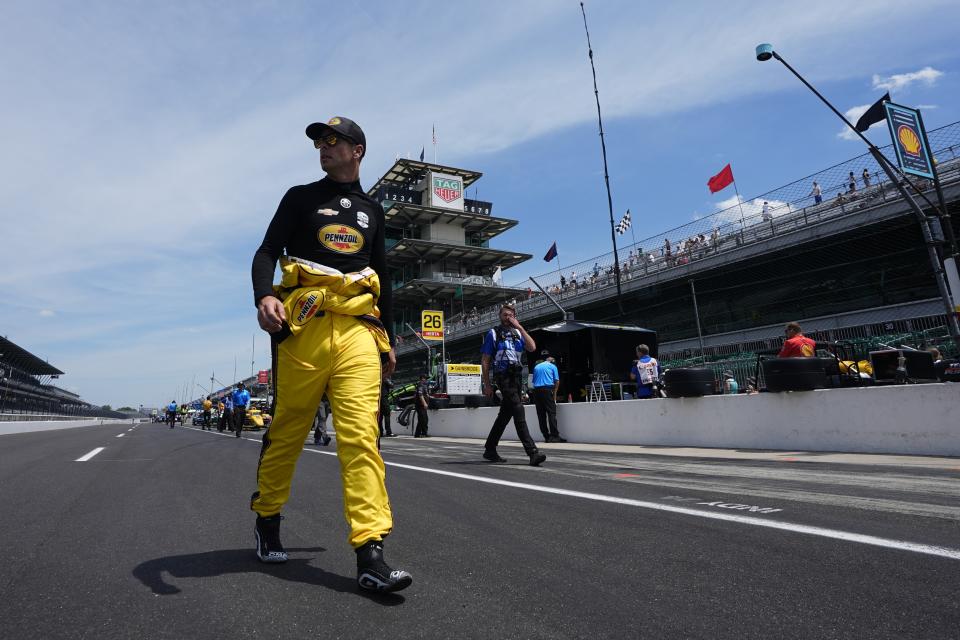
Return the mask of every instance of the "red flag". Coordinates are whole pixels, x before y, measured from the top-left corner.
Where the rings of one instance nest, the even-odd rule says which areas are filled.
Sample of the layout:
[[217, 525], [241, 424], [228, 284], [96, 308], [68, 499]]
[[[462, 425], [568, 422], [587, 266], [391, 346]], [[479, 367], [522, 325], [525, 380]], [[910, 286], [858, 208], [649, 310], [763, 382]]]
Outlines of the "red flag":
[[727, 164], [718, 174], [710, 178], [707, 184], [711, 193], [715, 193], [725, 188], [735, 181], [734, 180], [731, 165]]

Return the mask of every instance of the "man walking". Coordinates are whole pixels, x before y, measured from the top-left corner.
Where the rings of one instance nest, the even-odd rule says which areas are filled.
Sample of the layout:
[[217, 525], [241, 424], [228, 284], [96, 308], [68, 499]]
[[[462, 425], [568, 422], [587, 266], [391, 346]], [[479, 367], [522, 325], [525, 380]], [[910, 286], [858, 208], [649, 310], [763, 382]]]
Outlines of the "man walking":
[[390, 378], [384, 378], [382, 385], [380, 397], [379, 428], [379, 433], [380, 437], [394, 437], [391, 426], [390, 407], [390, 400], [389, 395], [394, 385]]
[[202, 406], [203, 411], [202, 418], [202, 430], [210, 430], [211, 426], [212, 401], [208, 395], [204, 400]]
[[241, 435], [246, 415], [246, 410], [250, 399], [250, 395], [242, 381], [236, 384], [236, 390], [232, 393], [233, 405], [233, 416], [235, 432], [235, 437], [239, 438]]
[[551, 443], [562, 443], [567, 441], [559, 435], [556, 416], [557, 410], [556, 405], [557, 393], [559, 386], [559, 373], [555, 364], [555, 360], [547, 350], [542, 350], [541, 355], [541, 361], [534, 367], [533, 376], [533, 395], [537, 413], [540, 430], [546, 442]]
[[[353, 120], [336, 116], [325, 123], [312, 123], [305, 131], [318, 151], [325, 177], [317, 182], [291, 188], [284, 196], [255, 255], [251, 271], [260, 327], [271, 335], [273, 356], [275, 416], [264, 437], [251, 509], [256, 512], [257, 555], [263, 562], [284, 562], [288, 559], [279, 535], [282, 508], [288, 499], [293, 472], [321, 398], [326, 393], [332, 408], [344, 498], [344, 512], [350, 529], [349, 542], [356, 552], [359, 588], [376, 591], [398, 591], [413, 583], [409, 572], [391, 569], [383, 558], [383, 540], [392, 530], [393, 520], [385, 483], [385, 467], [378, 450], [378, 398], [382, 378], [391, 376], [397, 362], [393, 348], [392, 290], [386, 265], [384, 212], [378, 201], [368, 196], [359, 183], [360, 164], [366, 150], [365, 134]], [[271, 282], [279, 258], [282, 277], [276, 288]]]
[[429, 405], [429, 383], [425, 374], [420, 374], [415, 393], [414, 404], [417, 417], [417, 423], [414, 435], [415, 438], [423, 438], [428, 437], [428, 432], [429, 418], [427, 410]]
[[486, 333], [481, 351], [482, 381], [484, 395], [490, 398], [493, 394], [490, 378], [491, 371], [502, 396], [499, 412], [486, 440], [483, 458], [489, 462], [500, 463], [507, 462], [497, 452], [497, 447], [507, 424], [512, 418], [519, 438], [532, 466], [539, 466], [547, 457], [538, 450], [528, 432], [521, 395], [522, 353], [535, 351], [536, 345], [533, 339], [517, 321], [515, 307], [504, 303], [499, 312], [500, 324]]
[[177, 404], [173, 399], [168, 405], [166, 411], [166, 415], [169, 428], [173, 429], [177, 418]]
[[234, 428], [233, 423], [233, 404], [232, 393], [226, 393], [223, 397], [221, 401], [222, 404], [221, 415], [218, 426], [218, 431], [230, 430], [231, 432]]

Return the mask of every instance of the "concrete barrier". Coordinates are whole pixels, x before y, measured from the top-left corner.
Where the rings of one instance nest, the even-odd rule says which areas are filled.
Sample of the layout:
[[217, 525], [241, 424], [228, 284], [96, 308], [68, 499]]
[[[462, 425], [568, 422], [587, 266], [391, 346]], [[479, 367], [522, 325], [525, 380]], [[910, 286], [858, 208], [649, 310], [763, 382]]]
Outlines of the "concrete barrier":
[[[557, 405], [560, 433], [571, 442], [746, 449], [761, 449], [960, 456], [960, 383], [891, 386], [695, 398], [632, 400]], [[430, 435], [485, 438], [499, 409], [486, 407], [474, 409], [448, 409], [430, 412]], [[534, 406], [526, 406], [526, 421], [536, 442], [541, 440]], [[517, 440], [512, 422], [503, 438]], [[411, 429], [417, 418], [411, 415]]]
[[140, 421], [135, 419], [119, 419], [89, 418], [91, 419], [73, 420], [41, 421], [20, 421], [0, 422], [0, 435], [31, 432], [98, 426], [109, 424], [134, 424]]

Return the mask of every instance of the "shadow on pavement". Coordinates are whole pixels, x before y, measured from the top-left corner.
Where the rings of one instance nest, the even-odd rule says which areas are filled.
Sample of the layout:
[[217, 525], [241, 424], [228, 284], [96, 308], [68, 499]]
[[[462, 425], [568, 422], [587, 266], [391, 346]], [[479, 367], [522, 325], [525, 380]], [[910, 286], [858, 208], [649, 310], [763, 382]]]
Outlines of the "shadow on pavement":
[[[165, 580], [164, 573], [177, 578], [202, 578], [244, 573], [258, 573], [289, 581], [324, 587], [339, 592], [354, 593], [386, 606], [401, 604], [405, 599], [397, 594], [378, 594], [359, 591], [355, 577], [338, 575], [310, 565], [310, 558], [291, 558], [284, 564], [265, 564], [258, 561], [250, 548], [220, 550], [158, 558], [141, 563], [133, 569], [132, 574], [156, 595], [172, 595], [180, 593], [181, 589]], [[302, 552], [324, 552], [324, 547], [286, 549], [289, 553]]]

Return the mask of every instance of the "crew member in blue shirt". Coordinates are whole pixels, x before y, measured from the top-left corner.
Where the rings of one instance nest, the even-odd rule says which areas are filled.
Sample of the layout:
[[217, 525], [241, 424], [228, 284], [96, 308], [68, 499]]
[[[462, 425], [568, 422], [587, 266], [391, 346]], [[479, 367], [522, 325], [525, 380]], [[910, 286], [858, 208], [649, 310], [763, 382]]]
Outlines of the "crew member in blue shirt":
[[507, 424], [512, 417], [519, 438], [530, 461], [530, 466], [538, 466], [546, 460], [546, 455], [538, 451], [528, 431], [522, 398], [522, 369], [521, 356], [524, 351], [532, 352], [537, 349], [533, 339], [517, 321], [515, 306], [504, 303], [499, 312], [500, 324], [486, 333], [481, 351], [483, 395], [490, 398], [493, 394], [490, 378], [491, 371], [502, 396], [499, 412], [486, 441], [483, 459], [499, 464], [507, 461], [497, 453], [497, 447]]
[[542, 360], [536, 364], [533, 371], [533, 395], [540, 429], [546, 442], [555, 443], [567, 442], [558, 432], [556, 401], [559, 384], [559, 371], [555, 364], [555, 360], [547, 350], [543, 350], [540, 355]]
[[232, 393], [234, 407], [233, 412], [234, 426], [236, 431], [235, 435], [238, 439], [240, 437], [245, 419], [246, 409], [250, 399], [250, 395], [242, 381], [236, 384], [236, 390]]
[[168, 406], [166, 410], [166, 414], [167, 420], [171, 429], [174, 428], [176, 419], [177, 411], [177, 404], [175, 401], [171, 401]]

